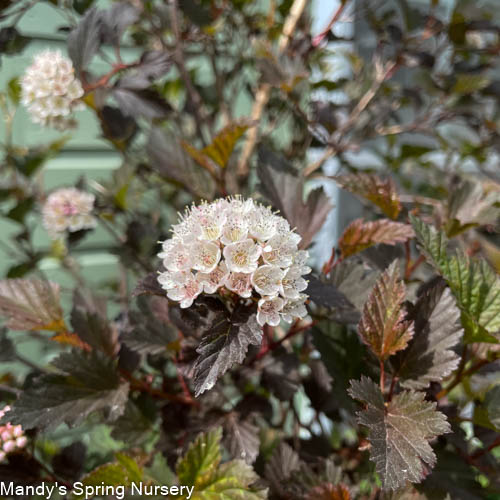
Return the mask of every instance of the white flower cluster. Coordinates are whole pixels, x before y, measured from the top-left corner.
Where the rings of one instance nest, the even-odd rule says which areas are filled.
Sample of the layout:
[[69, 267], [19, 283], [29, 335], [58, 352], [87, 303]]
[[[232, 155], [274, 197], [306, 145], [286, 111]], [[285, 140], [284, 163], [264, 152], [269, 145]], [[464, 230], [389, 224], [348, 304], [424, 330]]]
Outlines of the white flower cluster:
[[92, 214], [95, 199], [94, 195], [79, 190], [75, 188], [61, 188], [51, 193], [47, 198], [42, 210], [43, 220], [43, 225], [51, 235], [56, 236], [66, 230], [73, 232], [84, 229], [89, 229], [95, 227], [97, 223], [95, 218]]
[[58, 51], [45, 50], [35, 56], [32, 65], [27, 68], [25, 73], [21, 80], [21, 102], [28, 110], [34, 123], [38, 123], [44, 126], [51, 126], [61, 131], [74, 126], [74, 121], [69, 117], [74, 110], [83, 108], [83, 104], [78, 100], [83, 96], [84, 92], [79, 80], [75, 78], [72, 62]]
[[[13, 425], [8, 423], [4, 425], [0, 425], [0, 462], [2, 462], [9, 453], [22, 448], [26, 445], [27, 439], [21, 426], [22, 425]], [[10, 411], [10, 406], [6, 406], [0, 410], [0, 418], [4, 417], [4, 414]]]
[[307, 287], [307, 282], [302, 276], [312, 271], [306, 264], [309, 253], [296, 247], [302, 238], [290, 229], [288, 222], [269, 208], [256, 203], [251, 199], [246, 200], [240, 197], [234, 197], [194, 206], [185, 213], [178, 224], [173, 226], [173, 237], [162, 243], [162, 252], [157, 255], [162, 258], [166, 271], [160, 273], [158, 279], [170, 299], [179, 302], [182, 308], [190, 307], [195, 298], [202, 293], [212, 294], [222, 288], [245, 298], [251, 298], [254, 292], [259, 296], [257, 319], [260, 325], [268, 324], [274, 326], [278, 325], [281, 319], [290, 322], [295, 318], [303, 318], [307, 313], [305, 306], [306, 295], [302, 293]]

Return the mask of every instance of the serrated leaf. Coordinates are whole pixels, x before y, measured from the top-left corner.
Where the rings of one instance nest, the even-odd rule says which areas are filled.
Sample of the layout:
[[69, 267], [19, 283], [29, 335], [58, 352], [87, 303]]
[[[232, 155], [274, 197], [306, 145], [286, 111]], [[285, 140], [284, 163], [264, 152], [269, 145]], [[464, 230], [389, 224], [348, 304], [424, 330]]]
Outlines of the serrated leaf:
[[304, 249], [309, 246], [315, 234], [320, 230], [333, 206], [322, 188], [317, 188], [311, 191], [304, 203], [304, 177], [282, 158], [268, 150], [260, 149], [259, 154], [258, 174], [260, 181], [260, 188], [265, 197], [280, 211], [282, 216], [286, 218], [291, 226], [295, 228], [302, 238], [299, 246]]
[[153, 422], [147, 418], [133, 401], [129, 400], [125, 407], [124, 413], [113, 423], [113, 427], [111, 435], [113, 439], [120, 440], [127, 444], [129, 446], [143, 444], [146, 436], [150, 433], [153, 427]]
[[498, 343], [499, 339], [495, 336], [500, 330], [500, 278], [486, 261], [473, 260], [466, 255], [458, 253], [451, 256], [447, 254], [447, 248], [448, 240], [442, 231], [438, 231], [431, 225], [425, 224], [421, 219], [410, 216], [422, 252], [427, 259], [448, 283], [462, 312], [462, 322], [465, 332], [465, 343], [480, 342]]
[[486, 394], [484, 404], [487, 412], [488, 418], [491, 423], [496, 429], [498, 431], [500, 431], [500, 384], [490, 389]]
[[219, 427], [206, 433], [200, 434], [196, 439], [189, 447], [187, 452], [178, 462], [176, 466], [176, 470], [180, 484], [188, 486], [196, 486], [198, 478], [202, 478], [211, 474], [218, 466], [221, 460], [220, 444], [222, 436], [222, 428]]
[[404, 283], [400, 280], [398, 262], [394, 261], [392, 265], [383, 273], [376, 283], [367, 302], [364, 307], [362, 317], [358, 325], [359, 335], [381, 361], [385, 361], [390, 356], [406, 347], [414, 332], [412, 322], [405, 320], [405, 311], [402, 306], [405, 299], [406, 291]]
[[112, 327], [108, 321], [106, 315], [106, 303], [90, 294], [87, 294], [77, 289], [74, 294], [73, 299], [73, 308], [71, 312], [71, 324], [73, 329], [81, 340], [95, 349], [101, 350], [104, 353], [111, 356], [115, 356], [119, 352], [118, 333], [116, 328]]
[[257, 427], [247, 420], [243, 420], [244, 417], [232, 411], [225, 419], [224, 424], [224, 443], [230, 454], [234, 458], [240, 459], [249, 464], [253, 463], [259, 453], [260, 444], [259, 431]]
[[153, 82], [167, 72], [172, 63], [170, 54], [166, 52], [157, 50], [145, 52], [141, 57], [140, 61], [134, 69], [123, 76], [120, 80], [123, 87], [131, 89], [144, 89], [150, 87]]
[[371, 444], [371, 458], [382, 481], [384, 489], [397, 489], [404, 486], [407, 481], [415, 483], [422, 481], [425, 475], [424, 463], [431, 468], [435, 465], [436, 457], [428, 441], [444, 433], [450, 432], [450, 426], [443, 414], [436, 410], [436, 403], [425, 401], [423, 392], [404, 391], [396, 395], [389, 403], [385, 404], [379, 387], [371, 380], [363, 376], [360, 381], [351, 380], [351, 388], [349, 392], [352, 397], [366, 404], [366, 409], [357, 413], [359, 424], [370, 429], [368, 438]]
[[5, 418], [28, 429], [37, 427], [44, 429], [55, 427], [63, 422], [71, 426], [78, 425], [90, 414], [96, 411], [105, 411], [109, 420], [116, 420], [123, 412], [128, 395], [128, 383], [123, 382], [118, 375], [114, 362], [103, 355], [95, 351], [88, 353], [81, 350], [73, 350], [69, 352], [62, 353], [51, 363], [61, 374], [45, 374], [37, 379], [36, 384], [23, 392]]
[[258, 480], [258, 476], [248, 464], [241, 460], [234, 460], [221, 465], [217, 469], [207, 476], [202, 477], [197, 483], [192, 498], [195, 500], [211, 500], [215, 498], [223, 500], [262, 500], [267, 498], [267, 490], [261, 490], [252, 488], [252, 484]]
[[293, 473], [299, 470], [300, 466], [300, 459], [297, 453], [289, 445], [284, 442], [282, 442], [275, 450], [269, 462], [265, 468], [265, 477], [270, 483], [280, 486], [290, 479]]
[[116, 462], [105, 464], [96, 468], [81, 479], [81, 481], [84, 492], [79, 495], [74, 492], [71, 494], [71, 498], [80, 500], [85, 498], [85, 489], [88, 488], [102, 486], [120, 486], [129, 487], [134, 483], [139, 484], [143, 479], [143, 475], [142, 468], [138, 466], [133, 458], [123, 453], [116, 453]]
[[171, 485], [175, 484], [177, 480], [175, 475], [168, 465], [166, 459], [160, 451], [154, 455], [152, 463], [147, 467], [145, 468], [144, 473], [145, 477], [151, 479], [155, 482], [160, 485]]
[[7, 319], [6, 326], [14, 330], [44, 330], [60, 332], [66, 329], [59, 297], [59, 285], [53, 282], [34, 279], [9, 279], [0, 281], [0, 314]]
[[348, 257], [370, 247], [380, 243], [393, 245], [399, 242], [404, 242], [413, 237], [414, 237], [414, 231], [410, 225], [392, 221], [387, 219], [382, 219], [368, 222], [364, 222], [363, 219], [356, 219], [346, 228], [341, 237], [338, 244], [343, 258]]
[[238, 140], [246, 131], [251, 126], [247, 123], [242, 122], [240, 123], [232, 123], [223, 128], [214, 138], [211, 143], [200, 151], [201, 153], [210, 158], [218, 165], [222, 168], [226, 167], [236, 144]]
[[371, 202], [379, 208], [387, 216], [392, 219], [397, 219], [401, 209], [401, 204], [394, 183], [391, 178], [385, 180], [373, 174], [360, 173], [356, 174], [337, 176], [334, 179], [340, 187], [358, 196]]
[[137, 302], [139, 306], [139, 311], [133, 309], [129, 314], [130, 328], [122, 334], [122, 341], [132, 350], [141, 353], [157, 354], [165, 352], [169, 344], [175, 341], [177, 337], [177, 331], [173, 329], [169, 321], [168, 310], [168, 299], [165, 297], [149, 296], [150, 297], [140, 296]]
[[306, 500], [350, 500], [351, 498], [349, 490], [344, 484], [334, 485], [330, 483], [327, 483], [322, 485], [315, 487], [307, 496]]
[[431, 382], [440, 382], [457, 368], [460, 358], [452, 349], [460, 340], [463, 334], [463, 330], [460, 323], [460, 312], [450, 291], [440, 283], [424, 293], [418, 300], [415, 306], [408, 315], [408, 319], [414, 321], [415, 334], [405, 351], [396, 355], [393, 361], [395, 369], [403, 387], [415, 389], [423, 389], [429, 386]]
[[68, 53], [73, 63], [75, 70], [78, 75], [87, 68], [91, 60], [98, 50], [101, 44], [102, 24], [102, 12], [94, 7], [86, 11], [86, 12], [77, 25], [70, 33], [67, 40], [68, 48]]
[[239, 304], [231, 314], [221, 309], [215, 315], [211, 324], [207, 326], [208, 333], [202, 339], [197, 349], [199, 355], [194, 366], [194, 380], [196, 397], [213, 387], [218, 379], [233, 365], [244, 361], [249, 345], [260, 345], [262, 338], [262, 329], [256, 321], [256, 315], [253, 308]]
[[140, 11], [132, 5], [125, 2], [117, 2], [111, 6], [108, 10], [103, 13], [102, 21], [103, 23], [103, 41], [114, 45], [120, 44], [120, 39], [127, 27], [136, 22], [140, 17]]

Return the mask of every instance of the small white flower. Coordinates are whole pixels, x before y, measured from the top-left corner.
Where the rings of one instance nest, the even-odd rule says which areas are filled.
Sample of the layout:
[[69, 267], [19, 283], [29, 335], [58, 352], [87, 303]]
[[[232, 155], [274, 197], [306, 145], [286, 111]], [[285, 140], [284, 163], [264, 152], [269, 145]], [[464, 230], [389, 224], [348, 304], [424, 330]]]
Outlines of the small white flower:
[[222, 230], [221, 242], [225, 245], [229, 245], [243, 240], [247, 238], [248, 232], [248, 224], [247, 217], [243, 215], [239, 214], [230, 214], [227, 218]]
[[224, 257], [226, 260], [227, 265], [230, 271], [234, 272], [251, 273], [257, 269], [258, 265], [258, 260], [262, 252], [262, 248], [251, 239], [247, 239], [240, 242], [234, 243], [225, 247], [223, 251]]
[[260, 299], [258, 303], [257, 322], [263, 327], [266, 323], [272, 326], [278, 326], [280, 322], [280, 316], [279, 312], [282, 310], [285, 303], [283, 299], [279, 297], [265, 297]]
[[84, 93], [81, 83], [75, 78], [73, 65], [70, 60], [66, 58], [58, 51], [45, 50], [34, 57], [32, 65], [27, 68], [21, 80], [21, 102], [28, 110], [31, 115], [33, 122], [63, 130], [74, 126], [74, 120], [68, 118], [80, 105], [80, 99]]
[[282, 318], [285, 322], [290, 323], [295, 319], [300, 319], [304, 318], [307, 314], [307, 310], [305, 304], [305, 300], [307, 299], [307, 295], [301, 293], [297, 299], [298, 300], [289, 300], [288, 299], [281, 312]]
[[297, 251], [297, 246], [301, 239], [301, 238], [298, 234], [291, 232], [286, 233], [279, 233], [273, 236], [268, 242], [263, 254], [263, 258], [266, 263], [275, 265], [281, 267], [289, 267], [293, 262], [294, 256]]
[[226, 281], [225, 286], [231, 291], [239, 295], [244, 298], [248, 298], [252, 296], [252, 291], [251, 274], [241, 273], [230, 273]]
[[293, 265], [286, 271], [281, 283], [280, 292], [283, 297], [290, 299], [298, 299], [301, 292], [307, 289], [308, 283], [302, 276], [301, 267]]
[[185, 281], [181, 284], [179, 284], [173, 288], [169, 289], [166, 296], [172, 300], [180, 302], [180, 308], [187, 308], [191, 306], [195, 298], [203, 291], [203, 287], [193, 274], [189, 272], [190, 273], [185, 273]]
[[188, 273], [185, 271], [171, 271], [167, 270], [159, 274], [157, 279], [163, 289], [167, 290], [175, 288], [183, 285], [187, 281], [188, 277]]
[[221, 286], [225, 285], [227, 279], [229, 275], [229, 272], [225, 263], [226, 262], [221, 262], [214, 270], [209, 273], [205, 273], [201, 272], [197, 273], [196, 277], [203, 287], [203, 291], [206, 293], [211, 294], [215, 293]]
[[270, 208], [261, 206], [255, 209], [255, 211], [251, 213], [250, 218], [249, 232], [251, 236], [260, 241], [264, 242], [268, 240], [276, 234], [279, 217], [273, 214], [272, 210]]
[[184, 271], [189, 270], [192, 266], [192, 257], [188, 247], [184, 245], [181, 241], [175, 239], [171, 240], [166, 240], [162, 246], [162, 251], [157, 255], [163, 259], [164, 266], [170, 271], [176, 272], [177, 271]]
[[225, 297], [229, 291], [243, 298], [260, 298], [259, 313], [261, 324], [277, 325], [286, 310], [286, 319], [306, 314], [303, 305], [308, 296], [300, 293], [308, 286], [303, 276], [312, 270], [307, 265], [309, 254], [304, 250], [298, 250], [299, 236], [291, 230], [288, 222], [269, 208], [239, 196], [235, 196], [189, 207], [179, 217], [179, 223], [172, 226], [173, 238], [164, 242], [162, 250], [158, 255], [162, 258], [165, 270], [158, 275], [158, 280], [170, 299], [180, 302], [182, 307], [189, 307], [199, 293], [213, 294], [219, 291]]
[[252, 283], [256, 291], [263, 296], [270, 296], [277, 295], [282, 285], [282, 280], [286, 273], [277, 266], [267, 265], [262, 265], [252, 275]]
[[[19, 425], [13, 425], [9, 423], [0, 426], [0, 463], [4, 460], [8, 454], [25, 447], [27, 443], [27, 439], [21, 426]], [[6, 413], [10, 411], [10, 406], [5, 406], [0, 412], [0, 418], [2, 418]]]
[[66, 230], [72, 232], [84, 229], [89, 229], [97, 226], [97, 221], [92, 215], [95, 197], [92, 194], [83, 192], [75, 188], [62, 188], [51, 193], [48, 197], [42, 209], [43, 223], [45, 227], [51, 236], [56, 236]]
[[208, 241], [196, 241], [191, 247], [191, 251], [192, 267], [196, 270], [206, 273], [212, 272], [216, 267], [219, 262], [221, 255], [220, 247], [215, 243]]

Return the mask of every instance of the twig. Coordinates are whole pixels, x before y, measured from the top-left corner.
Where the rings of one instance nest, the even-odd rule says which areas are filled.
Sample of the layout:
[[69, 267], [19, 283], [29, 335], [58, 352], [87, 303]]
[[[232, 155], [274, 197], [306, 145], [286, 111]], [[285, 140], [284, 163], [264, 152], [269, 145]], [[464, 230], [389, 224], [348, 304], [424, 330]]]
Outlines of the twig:
[[385, 384], [385, 368], [384, 363], [381, 359], [380, 362], [380, 389], [382, 393], [383, 394], [384, 394]]
[[205, 147], [208, 143], [205, 139], [201, 125], [204, 121], [204, 118], [201, 114], [202, 100], [199, 94], [196, 90], [192, 82], [184, 62], [184, 56], [178, 16], [178, 4], [177, 0], [171, 0], [171, 17], [172, 29], [176, 40], [174, 52], [174, 61], [181, 75], [183, 81], [186, 87], [188, 99], [189, 99], [195, 118], [196, 126], [200, 139]]
[[315, 36], [312, 41], [312, 46], [318, 46], [324, 38], [331, 30], [333, 26], [337, 21], [340, 17], [345, 7], [346, 7], [347, 1], [343, 1], [341, 3], [328, 24], [322, 31], [322, 32]]
[[[376, 74], [375, 79], [369, 89], [360, 99], [352, 111], [349, 117], [339, 130], [337, 134], [340, 139], [353, 125], [357, 120], [361, 114], [368, 106], [378, 92], [383, 83], [394, 73], [398, 66], [397, 61], [390, 64], [383, 68], [376, 64]], [[310, 164], [304, 171], [304, 176], [308, 176], [321, 167], [326, 160], [335, 155], [341, 150], [339, 139], [335, 146], [330, 145], [324, 152], [322, 156], [316, 161]]]
[[[281, 55], [287, 48], [292, 34], [307, 4], [307, 0], [295, 0], [285, 21], [282, 33], [278, 43], [278, 50]], [[258, 125], [248, 130], [246, 142], [243, 147], [238, 165], [238, 175], [242, 177], [248, 175], [249, 167], [249, 160], [257, 143], [258, 135]], [[250, 119], [253, 122], [258, 123], [270, 97], [271, 88], [270, 84], [265, 83], [260, 86], [257, 92]]]

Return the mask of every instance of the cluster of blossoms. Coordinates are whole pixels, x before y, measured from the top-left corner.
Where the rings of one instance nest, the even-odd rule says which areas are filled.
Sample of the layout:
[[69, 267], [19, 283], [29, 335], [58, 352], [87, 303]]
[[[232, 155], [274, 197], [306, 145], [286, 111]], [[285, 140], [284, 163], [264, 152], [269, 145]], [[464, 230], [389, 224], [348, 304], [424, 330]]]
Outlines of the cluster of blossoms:
[[28, 110], [31, 115], [33, 122], [63, 130], [74, 126], [74, 121], [70, 117], [73, 111], [83, 108], [83, 104], [78, 100], [83, 96], [84, 92], [79, 80], [75, 78], [72, 62], [58, 51], [46, 50], [36, 55], [31, 66], [29, 66], [21, 80], [21, 102]]
[[92, 213], [95, 198], [92, 194], [81, 191], [75, 188], [61, 188], [51, 193], [48, 197], [42, 209], [43, 220], [43, 224], [46, 229], [52, 236], [56, 236], [61, 233], [67, 230], [73, 232], [84, 229], [89, 229], [96, 226], [96, 220]]
[[290, 322], [295, 318], [303, 318], [307, 313], [304, 303], [308, 295], [302, 293], [307, 287], [307, 281], [302, 277], [312, 270], [307, 266], [308, 252], [297, 248], [301, 237], [290, 229], [288, 222], [269, 208], [252, 201], [238, 197], [223, 199], [191, 207], [181, 218], [180, 222], [173, 226], [173, 237], [163, 242], [162, 252], [158, 254], [167, 270], [159, 274], [158, 280], [171, 300], [180, 302], [180, 308], [190, 307], [195, 298], [202, 293], [212, 294], [221, 289], [226, 289], [244, 298], [251, 298], [254, 292], [259, 296], [257, 319], [260, 325], [268, 324], [274, 326], [278, 325], [281, 319]]
[[[27, 439], [21, 426], [22, 425], [13, 425], [9, 423], [5, 425], [0, 425], [0, 463], [5, 459], [6, 455], [18, 449], [22, 449], [27, 443]], [[6, 406], [0, 410], [0, 419], [10, 410], [10, 406]]]

